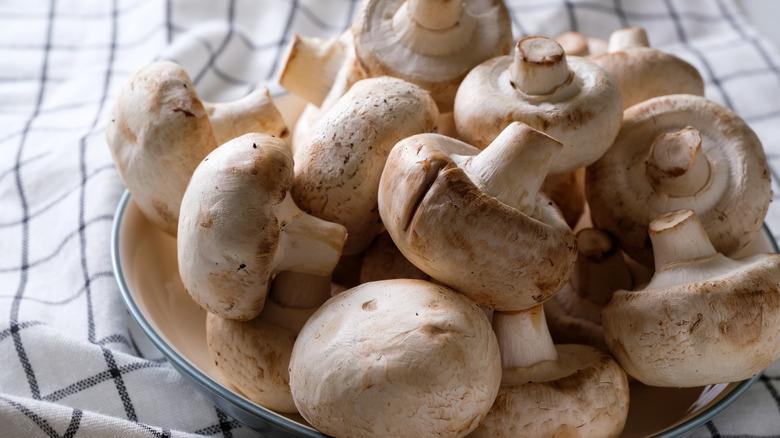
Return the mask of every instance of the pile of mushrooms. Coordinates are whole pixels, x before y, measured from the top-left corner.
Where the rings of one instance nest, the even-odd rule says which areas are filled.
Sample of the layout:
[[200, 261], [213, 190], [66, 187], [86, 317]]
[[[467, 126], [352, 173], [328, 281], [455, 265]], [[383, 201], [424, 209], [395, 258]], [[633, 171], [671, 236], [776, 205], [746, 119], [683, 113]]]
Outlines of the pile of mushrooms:
[[[620, 436], [630, 405], [629, 378], [654, 386], [682, 387], [731, 382], [752, 377], [780, 356], [780, 255], [759, 255], [741, 260], [732, 258], [758, 235], [771, 198], [770, 176], [762, 146], [749, 126], [733, 112], [703, 97], [703, 81], [693, 65], [654, 48], [641, 28], [620, 29], [606, 40], [569, 32], [555, 39], [534, 35], [513, 43], [507, 8], [501, 1], [364, 0], [349, 31], [331, 40], [295, 36], [280, 69], [279, 83], [308, 103], [301, 117], [288, 129], [265, 88], [231, 104], [201, 102], [185, 72], [173, 62], [156, 62], [138, 72], [120, 92], [105, 136], [121, 175], [146, 218], [177, 239], [179, 272], [187, 293], [206, 311], [206, 342], [216, 365], [234, 389], [264, 408], [297, 415], [319, 430], [337, 437], [426, 436]], [[676, 72], [674, 81], [656, 72]]]

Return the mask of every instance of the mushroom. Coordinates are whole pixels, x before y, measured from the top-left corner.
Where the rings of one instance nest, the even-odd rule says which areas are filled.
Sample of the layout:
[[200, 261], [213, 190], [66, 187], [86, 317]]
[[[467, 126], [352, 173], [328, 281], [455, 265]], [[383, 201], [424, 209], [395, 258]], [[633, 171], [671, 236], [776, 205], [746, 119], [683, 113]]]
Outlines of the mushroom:
[[704, 97], [704, 82], [698, 70], [686, 61], [670, 53], [651, 47], [645, 30], [640, 27], [630, 27], [614, 31], [610, 36], [607, 52], [591, 58], [593, 62], [599, 65], [610, 74], [621, 90], [624, 109], [653, 97], [672, 94], [692, 94]]
[[383, 228], [377, 209], [377, 189], [384, 164], [390, 150], [396, 142], [412, 134], [435, 131], [438, 114], [436, 106], [428, 93], [420, 87], [397, 78], [383, 77], [365, 79], [356, 83], [331, 107], [324, 113], [312, 128], [311, 138], [295, 148], [295, 178], [292, 193], [296, 202], [303, 210], [322, 219], [344, 225], [348, 231], [348, 237], [343, 254], [349, 255], [362, 252]]
[[454, 119], [459, 138], [481, 149], [486, 146], [511, 122], [520, 121], [546, 133], [564, 144], [564, 148], [550, 169], [552, 174], [569, 172], [594, 162], [609, 148], [620, 128], [622, 109], [620, 91], [614, 81], [598, 66], [585, 58], [573, 56], [568, 58], [560, 44], [546, 37], [533, 36], [521, 39], [516, 45], [514, 55], [493, 58], [473, 68], [458, 88], [454, 106]]
[[749, 126], [735, 113], [703, 97], [691, 95], [670, 95], [653, 98], [633, 106], [625, 111], [623, 126], [613, 145], [604, 156], [586, 169], [586, 196], [594, 225], [609, 232], [619, 240], [621, 248], [635, 260], [647, 266], [653, 266], [653, 257], [647, 226], [653, 219], [665, 212], [682, 209], [693, 209], [703, 223], [709, 237], [718, 252], [731, 256], [748, 244], [760, 231], [771, 197], [771, 185], [769, 169], [761, 143]]
[[280, 85], [292, 93], [303, 98], [317, 107], [321, 105], [332, 88], [350, 50], [354, 50], [351, 41], [351, 31], [346, 31], [340, 38], [322, 39], [295, 35], [283, 56], [278, 81]]
[[571, 274], [576, 257], [576, 244], [574, 236], [558, 209], [539, 189], [550, 165], [563, 146], [555, 140], [523, 123], [511, 123], [483, 152], [458, 140], [438, 134], [419, 134], [401, 141], [392, 149], [382, 175], [379, 190], [379, 212], [390, 236], [407, 259], [434, 279], [467, 295], [481, 305], [498, 310], [521, 310], [546, 301], [561, 288]]
[[250, 400], [266, 408], [285, 413], [297, 413], [289, 385], [289, 361], [297, 334], [308, 318], [330, 297], [331, 285], [329, 276], [314, 275], [291, 272], [280, 272], [273, 280], [270, 292], [262, 312], [252, 320], [245, 322], [225, 319], [207, 312], [206, 327], [206, 338], [208, 351], [217, 368], [236, 389]]
[[451, 112], [458, 85], [472, 67], [490, 58], [509, 53], [513, 42], [510, 17], [504, 2], [499, 0], [473, 0], [468, 2], [440, 0], [365, 0], [352, 25], [356, 54], [362, 69], [371, 77], [387, 75], [404, 79], [430, 91], [441, 113]]
[[608, 41], [600, 38], [586, 36], [582, 33], [575, 31], [567, 31], [555, 37], [555, 41], [559, 43], [567, 56], [596, 56], [606, 52], [608, 48]]
[[635, 291], [617, 290], [601, 314], [606, 344], [628, 374], [650, 386], [689, 387], [738, 381], [754, 376], [780, 357], [780, 254], [761, 254], [738, 260], [731, 259], [716, 251], [696, 214], [690, 210], [678, 210], [661, 215], [648, 226], [654, 250], [656, 271], [650, 282], [644, 287]]
[[200, 100], [188, 75], [179, 65], [168, 61], [159, 61], [142, 68], [121, 88], [112, 112], [112, 118], [106, 129], [106, 140], [121, 177], [144, 215], [156, 226], [172, 236], [176, 235], [181, 200], [192, 173], [204, 157], [231, 136], [258, 130], [281, 136], [287, 128], [266, 89], [262, 89], [236, 102], [213, 104]]
[[294, 401], [301, 415], [318, 430], [328, 435], [358, 437], [440, 436], [463, 437], [475, 428], [492, 406], [501, 378], [501, 359], [497, 343], [488, 318], [474, 302], [449, 288], [421, 280], [395, 279], [365, 283], [334, 296], [319, 308], [304, 325], [295, 343], [290, 362], [290, 385]]
[[615, 239], [607, 232], [594, 228], [583, 228], [576, 233], [578, 245], [578, 255], [573, 274], [566, 285], [549, 300], [544, 303], [544, 308], [552, 338], [557, 343], [573, 343], [590, 345], [607, 350], [601, 325], [601, 309], [610, 299], [614, 291], [621, 289], [630, 289], [634, 286], [631, 272]]
[[469, 438], [515, 437], [618, 437], [622, 432], [628, 415], [629, 387], [626, 374], [607, 351], [580, 344], [554, 345], [545, 321], [543, 306], [539, 305], [530, 309], [516, 312], [494, 312], [493, 325], [501, 352], [502, 372], [501, 385], [492, 409]]
[[399, 278], [430, 280], [430, 276], [408, 261], [396, 246], [389, 234], [385, 231], [378, 235], [368, 248], [363, 255], [360, 266], [359, 283], [381, 280]]
[[585, 183], [585, 168], [582, 167], [569, 172], [547, 175], [542, 185], [541, 189], [560, 209], [568, 225], [573, 229], [586, 211]]
[[203, 308], [224, 318], [246, 321], [258, 315], [263, 308], [270, 280], [278, 271], [289, 271], [319, 275], [329, 275], [338, 261], [347, 234], [343, 227], [306, 214], [295, 205], [289, 193], [293, 177], [293, 161], [287, 144], [284, 140], [265, 134], [254, 133], [241, 136], [224, 144], [210, 153], [196, 169], [182, 200], [177, 243], [179, 269], [182, 282], [192, 298]]

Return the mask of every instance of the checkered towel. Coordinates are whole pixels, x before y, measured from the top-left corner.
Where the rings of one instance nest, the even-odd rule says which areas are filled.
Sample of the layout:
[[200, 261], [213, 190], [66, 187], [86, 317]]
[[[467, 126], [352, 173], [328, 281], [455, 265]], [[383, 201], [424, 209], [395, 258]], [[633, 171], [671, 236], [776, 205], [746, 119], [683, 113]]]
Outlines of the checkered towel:
[[[282, 51], [295, 33], [323, 37], [340, 34], [348, 26], [358, 3], [354, 0], [166, 0], [8, 0], [0, 3], [0, 436], [101, 437], [187, 436], [194, 434], [225, 436], [259, 436], [210, 404], [183, 379], [145, 337], [125, 311], [111, 267], [109, 249], [113, 212], [124, 189], [105, 143], [104, 130], [117, 91], [132, 73], [155, 59], [171, 59], [181, 63], [193, 79], [200, 96], [209, 101], [234, 100], [259, 86], [272, 84]], [[774, 47], [757, 34], [731, 0], [509, 0], [516, 37], [534, 34], [553, 36], [572, 29], [605, 39], [613, 29], [634, 25], [646, 27], [652, 44], [690, 61], [705, 77], [707, 97], [736, 111], [753, 127], [763, 142], [775, 177], [780, 166], [780, 63]], [[764, 437], [780, 435], [779, 363], [774, 365], [734, 404], [694, 433], [695, 437]], [[780, 232], [780, 207], [774, 202], [765, 221], [771, 230]]]

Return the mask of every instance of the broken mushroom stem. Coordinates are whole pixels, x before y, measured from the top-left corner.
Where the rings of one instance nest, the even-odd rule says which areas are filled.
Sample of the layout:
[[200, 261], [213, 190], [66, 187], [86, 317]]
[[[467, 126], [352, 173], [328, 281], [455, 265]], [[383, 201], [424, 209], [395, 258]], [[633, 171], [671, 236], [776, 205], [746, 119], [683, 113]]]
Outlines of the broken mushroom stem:
[[494, 311], [492, 324], [498, 341], [503, 370], [522, 368], [528, 368], [540, 362], [557, 360], [558, 354], [549, 331], [544, 314], [543, 306], [541, 304], [526, 310], [518, 311]]
[[521, 122], [514, 122], [508, 126], [480, 153], [466, 159], [462, 167], [468, 176], [489, 195], [510, 206], [532, 215], [538, 207], [537, 200], [542, 185], [551, 165], [563, 147], [561, 143], [549, 136]]
[[442, 30], [450, 28], [458, 24], [464, 11], [463, 4], [461, 1], [442, 0], [408, 0], [406, 3], [409, 17], [422, 26], [431, 30]]
[[649, 38], [644, 28], [635, 26], [616, 30], [610, 34], [608, 42], [607, 51], [611, 53], [617, 52], [628, 48], [641, 47], [650, 47]]
[[658, 271], [673, 263], [699, 259], [715, 256], [718, 254], [709, 239], [699, 217], [691, 210], [678, 210], [663, 214], [650, 223], [649, 234], [654, 250], [654, 257], [656, 269]]
[[532, 36], [521, 39], [516, 45], [514, 58], [510, 68], [510, 74], [512, 85], [527, 95], [536, 96], [548, 95], [554, 93], [557, 89], [571, 81], [572, 75], [562, 46], [554, 40], [542, 37]]
[[652, 143], [647, 160], [646, 174], [654, 188], [673, 197], [692, 196], [706, 186], [710, 179], [711, 172], [709, 160], [702, 151], [702, 137], [699, 131], [690, 126], [688, 126], [676, 132], [660, 134]]
[[234, 138], [250, 132], [261, 132], [283, 138], [287, 138], [289, 131], [286, 124], [269, 91], [266, 87], [262, 87], [235, 101], [215, 103], [203, 101], [203, 106], [209, 118], [217, 145], [223, 144]]
[[419, 53], [431, 56], [441, 56], [457, 52], [468, 43], [476, 29], [476, 21], [465, 11], [463, 3], [459, 1], [435, 0], [407, 0], [397, 11], [393, 17], [392, 26], [402, 44]]

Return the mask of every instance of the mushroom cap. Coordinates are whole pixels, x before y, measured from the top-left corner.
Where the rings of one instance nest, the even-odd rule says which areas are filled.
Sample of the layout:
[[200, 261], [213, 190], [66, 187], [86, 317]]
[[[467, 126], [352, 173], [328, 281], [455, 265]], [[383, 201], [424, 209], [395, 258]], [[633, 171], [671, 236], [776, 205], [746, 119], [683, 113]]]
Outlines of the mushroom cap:
[[484, 418], [495, 398], [501, 379], [501, 360], [496, 339], [487, 316], [473, 301], [449, 288], [420, 280], [397, 279], [365, 283], [334, 296], [315, 312], [302, 329], [294, 346], [290, 363], [290, 382], [293, 398], [302, 416], [321, 432], [335, 436], [367, 437], [430, 436], [464, 437]]
[[344, 254], [355, 254], [363, 251], [383, 228], [377, 209], [377, 190], [381, 173], [390, 149], [401, 139], [417, 133], [435, 131], [438, 118], [438, 111], [428, 92], [415, 85], [397, 78], [381, 77], [361, 80], [356, 83], [314, 123], [309, 140], [295, 146], [295, 176], [292, 194], [296, 202], [304, 211], [325, 220], [341, 224], [347, 228], [348, 236]]
[[250, 321], [245, 322], [224, 319], [212, 313], [206, 313], [206, 340], [209, 353], [217, 367], [237, 390], [252, 401], [266, 408], [285, 413], [297, 413], [290, 390], [288, 366], [296, 336], [293, 331], [268, 323], [262, 319], [262, 315]]
[[203, 158], [217, 146], [207, 113], [196, 93], [194, 85], [182, 67], [170, 61], [160, 61], [149, 64], [137, 71], [121, 88], [112, 111], [112, 118], [106, 129], [106, 139], [120, 175], [144, 215], [156, 226], [172, 236], [176, 235], [181, 200], [193, 172]]
[[608, 352], [584, 345], [572, 344], [556, 345], [559, 360], [541, 362], [531, 367], [505, 370], [500, 389], [493, 406], [485, 419], [470, 436], [475, 438], [516, 437], [526, 437], [530, 438], [559, 436], [572, 437], [619, 437], [624, 427], [628, 413], [629, 399], [629, 388], [626, 375]]
[[[771, 199], [771, 185], [769, 169], [761, 143], [749, 126], [737, 115], [728, 109], [701, 96], [687, 95], [669, 95], [650, 99], [625, 110], [623, 126], [613, 145], [601, 158], [586, 169], [586, 195], [594, 225], [611, 233], [619, 240], [621, 248], [635, 260], [647, 266], [653, 266], [653, 254], [647, 230], [650, 222], [663, 213], [674, 210], [691, 209], [699, 216], [710, 239], [718, 252], [728, 255], [734, 254], [753, 240], [760, 230]], [[646, 176], [646, 160], [653, 142], [661, 135], [680, 131], [687, 126], [695, 128], [701, 134], [701, 153], [706, 156], [710, 166], [710, 175], [707, 184], [691, 196], [672, 196], [655, 188], [653, 181]]]
[[430, 276], [408, 261], [397, 247], [390, 236], [387, 232], [381, 232], [363, 254], [360, 266], [360, 271], [359, 282], [363, 283], [371, 281], [399, 278], [430, 280]]
[[622, 107], [620, 91], [615, 83], [602, 68], [585, 58], [574, 56], [562, 58], [568, 65], [570, 71], [569, 80], [549, 94], [535, 95], [526, 94], [514, 84], [510, 70], [520, 50], [517, 45], [515, 56], [499, 56], [484, 62], [471, 70], [458, 88], [454, 106], [454, 118], [459, 138], [481, 149], [485, 147], [507, 126], [515, 120], [525, 123], [563, 143], [564, 147], [549, 172], [554, 174], [572, 171], [596, 161], [611, 145], [620, 128], [622, 117]]
[[647, 47], [631, 47], [614, 52], [609, 52], [590, 58], [593, 62], [597, 64], [610, 74], [617, 84], [621, 91], [623, 100], [623, 108], [627, 108], [645, 100], [659, 96], [674, 94], [690, 94], [704, 96], [704, 82], [699, 72], [693, 65], [674, 55], [655, 48]]
[[379, 211], [389, 233], [405, 257], [433, 278], [467, 295], [478, 303], [497, 310], [523, 310], [541, 303], [552, 297], [568, 279], [576, 259], [576, 243], [574, 235], [553, 203], [549, 200], [540, 202], [540, 219], [536, 219], [484, 193], [456, 163], [455, 158], [479, 155], [479, 150], [461, 141], [437, 134], [419, 134], [403, 140], [392, 149], [383, 173], [379, 190]]
[[208, 155], [195, 171], [182, 201], [177, 246], [180, 273], [184, 286], [195, 301], [206, 310], [229, 319], [249, 320], [259, 314], [265, 301], [273, 266], [281, 239], [281, 226], [272, 207], [282, 203], [292, 182], [293, 162], [289, 148], [283, 140], [263, 134], [248, 134], [223, 144]]
[[655, 287], [653, 283], [637, 291], [617, 290], [601, 314], [606, 344], [626, 372], [647, 385], [669, 387], [689, 387], [738, 381], [749, 378], [760, 372], [780, 356], [780, 254], [752, 256], [737, 263], [720, 255], [705, 260], [698, 270], [700, 278], [689, 279], [692, 263], [677, 263], [673, 272], [666, 276], [677, 278], [671, 285]]
[[[451, 111], [458, 85], [472, 67], [490, 58], [509, 53], [513, 42], [510, 17], [503, 0], [474, 0], [462, 3], [462, 14], [454, 26], [442, 29], [429, 29], [410, 16], [409, 0], [366, 0], [357, 15], [352, 26], [356, 53], [361, 66], [370, 77], [386, 75], [405, 79], [430, 91], [441, 112]], [[443, 9], [432, 9], [440, 15]]]

